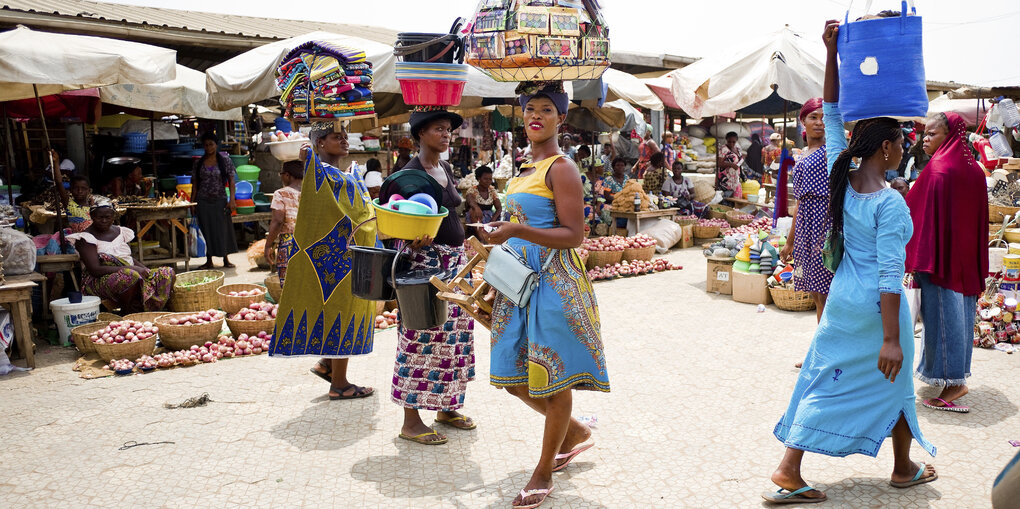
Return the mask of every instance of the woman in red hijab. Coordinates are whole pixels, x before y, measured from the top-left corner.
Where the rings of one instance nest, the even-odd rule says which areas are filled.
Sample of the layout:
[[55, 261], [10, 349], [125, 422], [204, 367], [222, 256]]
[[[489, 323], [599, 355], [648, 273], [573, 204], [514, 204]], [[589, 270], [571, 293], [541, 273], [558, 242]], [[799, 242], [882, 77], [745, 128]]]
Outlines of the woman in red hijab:
[[955, 400], [967, 394], [966, 378], [970, 376], [974, 321], [977, 297], [985, 288], [984, 279], [988, 270], [987, 232], [988, 214], [986, 181], [968, 146], [964, 120], [955, 113], [938, 113], [927, 122], [923, 144], [924, 151], [932, 157], [906, 197], [914, 225], [913, 235], [907, 246], [906, 270], [913, 273], [921, 288], [921, 312], [924, 324], [924, 345], [916, 376], [922, 382], [944, 388], [939, 396], [923, 401], [924, 406], [937, 410], [968, 413], [969, 407], [955, 404]]

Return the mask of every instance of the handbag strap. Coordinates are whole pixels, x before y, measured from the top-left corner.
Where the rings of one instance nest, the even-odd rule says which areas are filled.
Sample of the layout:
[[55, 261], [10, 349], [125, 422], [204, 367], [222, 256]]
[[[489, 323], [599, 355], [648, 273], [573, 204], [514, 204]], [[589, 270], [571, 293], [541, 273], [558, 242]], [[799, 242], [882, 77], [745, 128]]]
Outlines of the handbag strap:
[[555, 254], [556, 254], [561, 250], [555, 249], [551, 249], [542, 267], [539, 275], [545, 272], [551, 264], [552, 261]]

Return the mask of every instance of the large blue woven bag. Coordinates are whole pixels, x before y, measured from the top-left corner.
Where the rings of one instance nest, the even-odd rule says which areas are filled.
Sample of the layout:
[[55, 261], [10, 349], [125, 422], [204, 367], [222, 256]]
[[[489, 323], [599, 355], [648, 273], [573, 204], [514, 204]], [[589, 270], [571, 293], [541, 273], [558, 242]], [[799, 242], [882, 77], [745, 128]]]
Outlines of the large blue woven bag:
[[[838, 43], [840, 91], [839, 106], [845, 121], [851, 121], [882, 116], [903, 117], [922, 117], [927, 114], [928, 100], [922, 52], [922, 18], [915, 15], [908, 16], [907, 1], [901, 1], [901, 16], [848, 22], [848, 13], [844, 24], [839, 29]], [[912, 14], [917, 12], [911, 7]]]

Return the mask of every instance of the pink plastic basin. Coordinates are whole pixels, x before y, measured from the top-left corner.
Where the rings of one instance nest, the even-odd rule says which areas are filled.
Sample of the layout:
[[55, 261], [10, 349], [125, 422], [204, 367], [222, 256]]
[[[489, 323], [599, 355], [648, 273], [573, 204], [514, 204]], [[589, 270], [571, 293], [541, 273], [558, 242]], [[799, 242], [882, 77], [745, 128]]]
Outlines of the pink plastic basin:
[[460, 102], [466, 81], [430, 80], [399, 80], [404, 101], [408, 105], [437, 106], [457, 106]]

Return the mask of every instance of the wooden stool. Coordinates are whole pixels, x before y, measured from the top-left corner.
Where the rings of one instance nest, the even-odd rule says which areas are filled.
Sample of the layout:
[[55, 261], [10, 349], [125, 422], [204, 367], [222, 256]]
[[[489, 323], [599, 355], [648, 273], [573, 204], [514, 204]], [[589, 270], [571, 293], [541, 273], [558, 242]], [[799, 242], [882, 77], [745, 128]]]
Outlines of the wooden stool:
[[15, 337], [19, 347], [26, 360], [27, 367], [35, 368], [34, 349], [34, 343], [31, 336], [30, 319], [31, 293], [36, 284], [30, 281], [18, 282], [9, 282], [0, 287], [0, 304], [10, 305], [11, 317], [15, 332]]
[[[440, 290], [438, 298], [445, 301], [455, 303], [486, 328], [491, 330], [491, 322], [492, 306], [483, 299], [492, 287], [484, 281], [476, 285], [471, 271], [481, 262], [488, 259], [489, 248], [483, 244], [475, 237], [471, 237], [468, 242], [476, 253], [468, 263], [447, 283], [435, 276], [430, 279], [431, 284]], [[459, 289], [462, 293], [456, 293]]]

